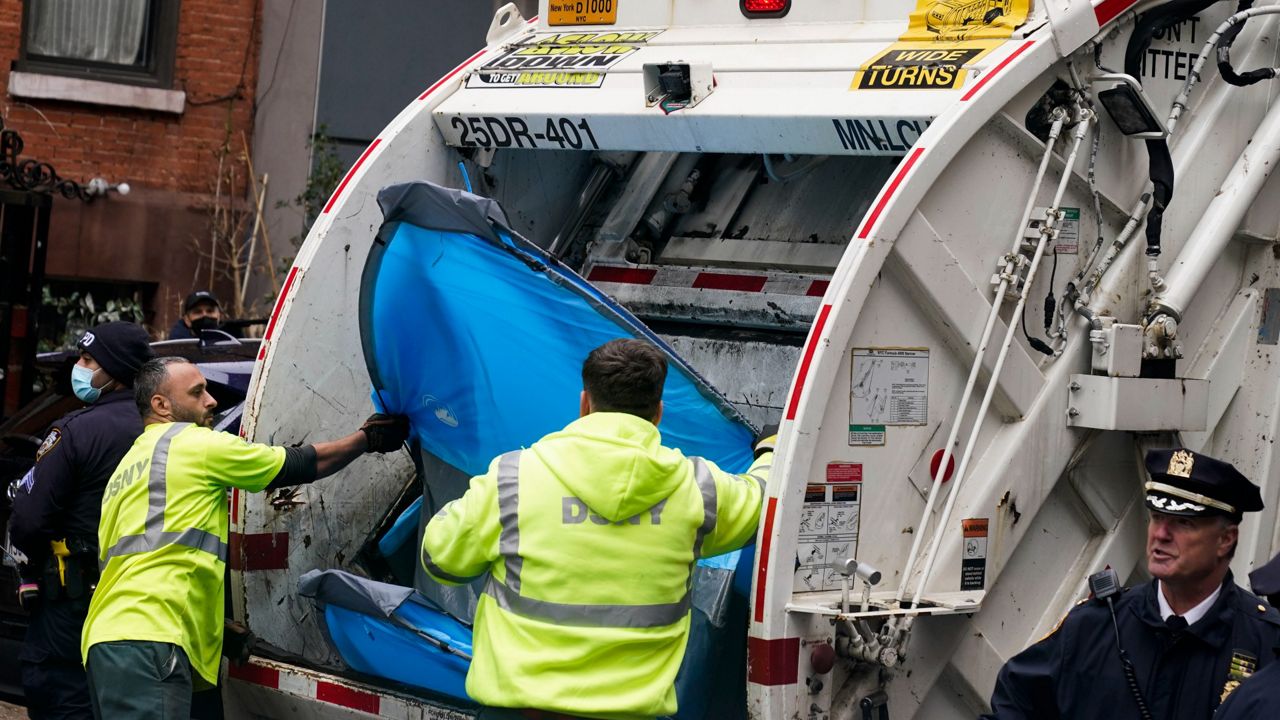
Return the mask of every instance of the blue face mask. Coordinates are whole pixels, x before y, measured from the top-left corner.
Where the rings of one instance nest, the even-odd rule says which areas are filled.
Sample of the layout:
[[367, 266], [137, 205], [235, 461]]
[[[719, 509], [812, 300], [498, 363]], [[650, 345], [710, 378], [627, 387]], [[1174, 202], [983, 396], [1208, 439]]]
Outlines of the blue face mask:
[[95, 371], [78, 364], [72, 367], [71, 378], [71, 383], [74, 394], [82, 401], [91, 404], [97, 401], [101, 394], [101, 389], [93, 387], [92, 382]]

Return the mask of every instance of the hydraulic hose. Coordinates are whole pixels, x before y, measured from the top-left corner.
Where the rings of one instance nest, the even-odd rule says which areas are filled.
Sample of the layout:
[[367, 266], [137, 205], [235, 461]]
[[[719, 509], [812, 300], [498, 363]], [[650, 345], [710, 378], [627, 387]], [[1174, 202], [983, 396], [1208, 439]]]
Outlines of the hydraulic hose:
[[[1249, 18], [1280, 13], [1280, 5], [1258, 8], [1248, 8], [1229, 17], [1219, 25], [1209, 37], [1192, 65], [1180, 92], [1174, 101], [1166, 125], [1171, 135], [1181, 116], [1186, 110], [1192, 88], [1201, 80], [1204, 66], [1209, 56], [1217, 51], [1219, 69], [1227, 83], [1235, 85], [1247, 85], [1277, 74], [1277, 69], [1265, 68], [1238, 74], [1231, 68], [1229, 54], [1231, 46]], [[1242, 9], [1247, 3], [1241, 3]]]
[[[1238, 13], [1229, 18], [1229, 25], [1223, 33], [1216, 46], [1217, 62], [1219, 71], [1224, 80], [1232, 85], [1241, 87], [1251, 85], [1262, 80], [1274, 78], [1276, 74], [1276, 68], [1260, 68], [1239, 73], [1232, 67], [1230, 59], [1230, 49], [1235, 40], [1244, 27], [1245, 23], [1250, 15], [1246, 12], [1252, 8], [1253, 0], [1241, 0]], [[1233, 22], [1238, 16], [1239, 22]]]
[[1153, 319], [1163, 313], [1179, 321], [1231, 239], [1280, 159], [1280, 107], [1273, 107], [1263, 118], [1188, 236], [1165, 278], [1165, 290], [1153, 298], [1148, 318]]
[[[926, 525], [933, 510], [945, 471], [952, 459], [952, 449], [957, 442], [960, 426], [971, 400], [996, 321], [999, 316], [1008, 284], [1007, 279], [1002, 279], [994, 298], [971, 368], [948, 438], [943, 449], [943, 455], [932, 480], [928, 497], [918, 525], [919, 532], [914, 533], [913, 541], [895, 599], [900, 604], [904, 598], [912, 569], [916, 564]], [[1060, 111], [1055, 114], [1046, 145], [1027, 203], [1018, 226], [1010, 253], [1017, 253], [1023, 242], [1022, 229], [1026, 227], [1034, 210], [1037, 193], [1042, 183], [1054, 150], [1067, 118], [1065, 112]]]
[[[1141, 76], [1142, 58], [1156, 33], [1169, 28], [1191, 17], [1214, 4], [1215, 0], [1174, 0], [1167, 4], [1153, 9], [1140, 17], [1126, 47], [1125, 60], [1125, 73], [1136, 78]], [[1149, 159], [1149, 176], [1153, 185], [1153, 204], [1148, 214], [1145, 231], [1147, 242], [1146, 254], [1153, 257], [1160, 255], [1163, 212], [1172, 198], [1175, 180], [1173, 164], [1167, 141], [1163, 138], [1146, 140]]]

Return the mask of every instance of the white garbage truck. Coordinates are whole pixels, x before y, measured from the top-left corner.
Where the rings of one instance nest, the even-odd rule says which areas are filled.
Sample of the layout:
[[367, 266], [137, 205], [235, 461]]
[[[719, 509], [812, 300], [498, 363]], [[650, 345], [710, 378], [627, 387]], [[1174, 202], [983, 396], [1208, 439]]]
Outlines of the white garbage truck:
[[[387, 186], [422, 180], [497, 200], [514, 229], [642, 319], [756, 425], [780, 421], [780, 441], [761, 517], [745, 620], [731, 629], [745, 648], [741, 712], [754, 719], [971, 718], [984, 710], [1002, 662], [1046, 633], [1087, 590], [1086, 577], [1109, 565], [1128, 584], [1146, 580], [1143, 450], [1181, 445], [1230, 461], [1262, 488], [1267, 509], [1244, 519], [1233, 567], [1237, 581], [1276, 552], [1280, 473], [1275, 443], [1280, 419], [1280, 186], [1270, 177], [1280, 155], [1276, 73], [1278, 4], [1116, 0], [542, 0], [536, 19], [507, 6], [494, 17], [486, 46], [410, 101], [351, 167], [313, 226], [271, 314], [247, 400], [242, 431], [252, 441], [290, 444], [342, 434], [373, 410], [357, 311], [362, 272], [383, 219], [376, 197]], [[248, 717], [466, 718], [475, 710], [348, 669], [335, 654], [313, 602], [297, 593], [302, 574], [332, 567], [374, 577], [370, 549], [423, 490], [422, 470], [405, 456], [365, 459], [340, 476], [289, 494], [232, 494], [230, 597], [234, 615], [259, 636], [258, 655], [228, 671], [227, 710]], [[407, 326], [433, 309], [405, 297]]]

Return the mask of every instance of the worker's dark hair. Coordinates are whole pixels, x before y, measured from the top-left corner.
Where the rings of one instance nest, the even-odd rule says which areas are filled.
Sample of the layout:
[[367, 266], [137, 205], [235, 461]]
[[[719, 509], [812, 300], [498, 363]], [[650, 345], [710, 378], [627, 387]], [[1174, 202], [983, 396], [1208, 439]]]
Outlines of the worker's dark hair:
[[616, 339], [608, 342], [592, 350], [584, 362], [582, 370], [583, 387], [590, 397], [594, 411], [627, 413], [652, 421], [657, 416], [667, 372], [667, 361], [665, 355], [649, 342], [635, 339]]
[[176, 364], [189, 363], [185, 358], [174, 356], [168, 356], [150, 359], [142, 365], [134, 379], [134, 395], [136, 404], [141, 416], [145, 419], [151, 412], [151, 398], [157, 393], [167, 377], [169, 365]]

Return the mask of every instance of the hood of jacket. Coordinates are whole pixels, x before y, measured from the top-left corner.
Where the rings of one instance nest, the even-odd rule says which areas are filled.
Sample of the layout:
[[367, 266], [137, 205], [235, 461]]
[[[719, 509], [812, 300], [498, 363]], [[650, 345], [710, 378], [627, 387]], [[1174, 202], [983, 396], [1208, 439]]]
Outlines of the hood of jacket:
[[651, 422], [626, 413], [596, 412], [579, 419], [558, 432], [545, 436], [530, 448], [558, 480], [594, 512], [612, 522], [621, 521], [645, 511], [672, 494], [686, 473], [685, 457], [679, 451], [661, 446], [661, 434]]

